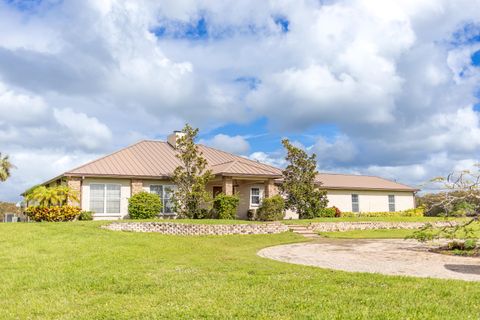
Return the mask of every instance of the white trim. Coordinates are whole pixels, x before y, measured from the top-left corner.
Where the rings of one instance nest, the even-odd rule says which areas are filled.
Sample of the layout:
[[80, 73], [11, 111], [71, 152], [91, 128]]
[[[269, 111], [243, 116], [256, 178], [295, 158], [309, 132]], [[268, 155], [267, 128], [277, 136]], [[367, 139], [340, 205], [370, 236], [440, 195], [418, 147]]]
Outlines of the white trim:
[[[351, 200], [352, 212], [360, 212], [360, 199], [359, 194], [354, 193], [352, 194], [351, 195]], [[357, 210], [354, 210], [354, 204], [356, 204], [357, 208]], [[356, 201], [354, 201], [354, 196], [356, 196]]]
[[[256, 186], [250, 188], [250, 192], [249, 197], [250, 207], [259, 207], [261, 203], [262, 199], [261, 192], [261, 188]], [[254, 196], [258, 196], [259, 201], [258, 205], [257, 203], [253, 203], [252, 200], [253, 195], [252, 192], [253, 189], [257, 189], [259, 194]]]
[[[387, 194], [388, 208], [389, 212], [395, 212], [396, 210], [396, 198], [394, 194], [389, 194], [388, 196]], [[392, 197], [393, 201], [391, 202], [390, 200]], [[393, 206], [393, 210], [391, 210], [391, 206]]]
[[173, 212], [164, 212], [165, 208], [165, 204], [166, 198], [165, 199], [166, 189], [170, 189], [172, 194], [176, 188], [176, 185], [164, 184], [157, 183], [152, 183], [148, 185], [148, 192], [152, 193], [151, 192], [152, 185], [153, 186], [162, 186], [162, 196], [160, 197], [162, 202], [162, 212], [158, 213], [161, 215], [174, 215], [177, 213]]
[[119, 200], [119, 211], [121, 211], [121, 193], [122, 185], [117, 183], [103, 183], [96, 182], [88, 184], [90, 185], [89, 193], [90, 191], [89, 200], [89, 208], [91, 208], [90, 203], [91, 205], [91, 186], [94, 185], [103, 185], [104, 187], [104, 191], [103, 200], [104, 202], [103, 207], [103, 211], [105, 212], [99, 213], [95, 213], [94, 215], [98, 217], [103, 216], [115, 216], [121, 217], [121, 212], [116, 213], [107, 213], [107, 185], [116, 186], [120, 187], [119, 188], [120, 194]]

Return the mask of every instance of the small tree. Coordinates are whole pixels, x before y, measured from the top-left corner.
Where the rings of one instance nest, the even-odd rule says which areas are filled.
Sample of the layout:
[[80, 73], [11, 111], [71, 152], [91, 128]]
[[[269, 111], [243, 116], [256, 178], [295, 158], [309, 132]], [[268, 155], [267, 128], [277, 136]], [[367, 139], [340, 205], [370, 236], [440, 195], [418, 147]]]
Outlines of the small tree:
[[157, 194], [146, 192], [140, 192], [135, 194], [129, 198], [128, 211], [131, 219], [149, 219], [154, 217], [160, 213], [162, 208], [162, 202], [160, 198]]
[[178, 152], [176, 156], [182, 163], [174, 171], [173, 180], [176, 185], [173, 199], [176, 212], [180, 217], [193, 218], [200, 218], [204, 216], [204, 211], [211, 206], [212, 198], [209, 192], [206, 191], [206, 186], [212, 177], [211, 171], [206, 169], [207, 165], [207, 161], [199, 150], [197, 145], [195, 144], [195, 140], [198, 134], [198, 129], [193, 129], [190, 125], [186, 124], [182, 131], [182, 136], [177, 138], [176, 145]]
[[428, 211], [434, 208], [447, 218], [457, 216], [460, 214], [468, 214], [469, 219], [461, 222], [455, 221], [451, 221], [444, 227], [437, 229], [430, 224], [426, 224], [423, 228], [415, 232], [412, 237], [422, 241], [444, 238], [453, 239], [460, 235], [470, 239], [477, 239], [478, 235], [475, 231], [475, 227], [479, 222], [480, 209], [478, 205], [480, 198], [480, 172], [466, 171], [454, 172], [445, 177], [438, 177], [430, 181], [442, 191], [435, 196], [429, 197], [428, 207], [425, 209]]
[[304, 219], [313, 218], [319, 216], [328, 203], [325, 190], [320, 190], [315, 184], [315, 178], [317, 174], [316, 165], [316, 154], [310, 156], [304, 151], [292, 145], [287, 138], [281, 141], [287, 152], [286, 160], [289, 163], [283, 172], [283, 182], [280, 186], [280, 190], [286, 195], [286, 208], [295, 210], [299, 214], [299, 218]]
[[9, 160], [8, 154], [2, 157], [1, 151], [0, 153], [0, 181], [5, 181], [10, 177], [11, 173], [11, 169], [15, 168], [15, 167]]
[[72, 201], [77, 202], [79, 201], [79, 197], [78, 193], [67, 186], [59, 186], [51, 187], [41, 186], [37, 186], [27, 191], [25, 195], [25, 200], [29, 202], [33, 201], [36, 205], [44, 207], [57, 206], [62, 206], [66, 204], [69, 199]]

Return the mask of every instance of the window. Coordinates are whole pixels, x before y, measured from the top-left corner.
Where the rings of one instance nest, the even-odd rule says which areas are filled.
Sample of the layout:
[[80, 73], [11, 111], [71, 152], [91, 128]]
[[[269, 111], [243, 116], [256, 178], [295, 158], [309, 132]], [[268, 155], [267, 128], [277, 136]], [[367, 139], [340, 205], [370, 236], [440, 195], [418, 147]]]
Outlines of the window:
[[157, 194], [161, 198], [162, 204], [162, 212], [160, 213], [173, 213], [173, 202], [172, 198], [174, 187], [175, 186], [167, 185], [150, 185], [150, 192], [153, 193]]
[[251, 188], [250, 199], [251, 197], [250, 201], [251, 205], [256, 206], [260, 205], [260, 189], [258, 188]]
[[100, 213], [102, 214], [106, 213], [111, 214], [116, 213], [120, 213], [121, 186], [116, 184], [90, 184], [90, 210], [96, 213]]
[[351, 195], [352, 201], [352, 212], [359, 212], [359, 198], [358, 194], [353, 194]]
[[394, 212], [396, 211], [395, 206], [395, 196], [393, 195], [388, 195], [388, 200], [389, 210], [390, 212]]

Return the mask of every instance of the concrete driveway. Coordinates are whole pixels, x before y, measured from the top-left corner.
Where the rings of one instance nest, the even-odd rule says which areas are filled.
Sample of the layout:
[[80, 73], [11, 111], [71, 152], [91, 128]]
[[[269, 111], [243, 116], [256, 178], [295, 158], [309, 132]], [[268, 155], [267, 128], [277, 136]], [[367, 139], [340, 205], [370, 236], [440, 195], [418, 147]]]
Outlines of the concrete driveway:
[[457, 279], [471, 281], [480, 281], [480, 258], [452, 256], [428, 252], [429, 247], [414, 240], [407, 240], [385, 239], [380, 240], [354, 239], [322, 239], [314, 242], [284, 245], [266, 248], [259, 251], [258, 256], [285, 262], [353, 272], [360, 272], [377, 273], [389, 275], [399, 275], [419, 277], [427, 277], [447, 279]]

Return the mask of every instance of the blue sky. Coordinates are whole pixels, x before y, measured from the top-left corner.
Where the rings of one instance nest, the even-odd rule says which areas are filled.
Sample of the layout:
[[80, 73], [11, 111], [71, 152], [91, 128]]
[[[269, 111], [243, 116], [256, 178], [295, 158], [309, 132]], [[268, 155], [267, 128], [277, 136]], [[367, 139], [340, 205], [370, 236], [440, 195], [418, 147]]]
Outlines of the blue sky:
[[0, 0], [0, 152], [9, 154], [16, 167], [10, 180], [0, 185], [0, 200], [16, 200], [23, 189], [83, 163], [143, 139], [164, 139], [171, 131], [179, 129], [187, 122], [200, 128], [199, 142], [247, 157], [279, 166], [284, 165], [281, 138], [289, 138], [299, 146], [317, 154], [319, 171], [377, 175], [417, 186], [432, 177], [471, 167], [478, 161], [480, 146], [480, 87], [480, 1], [465, 0], [371, 1], [363, 0], [319, 1], [244, 1], [164, 0], [160, 1], [126, 0], [85, 1], [35, 0], [28, 1]]

